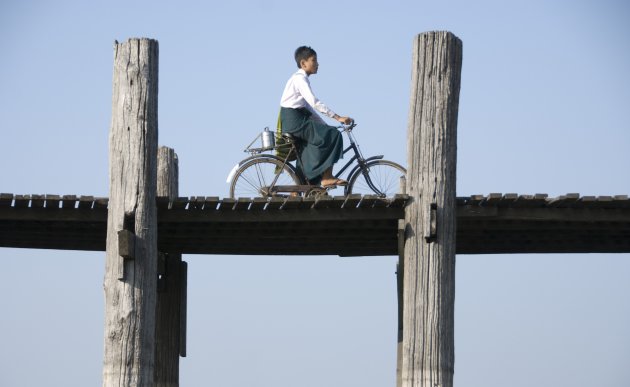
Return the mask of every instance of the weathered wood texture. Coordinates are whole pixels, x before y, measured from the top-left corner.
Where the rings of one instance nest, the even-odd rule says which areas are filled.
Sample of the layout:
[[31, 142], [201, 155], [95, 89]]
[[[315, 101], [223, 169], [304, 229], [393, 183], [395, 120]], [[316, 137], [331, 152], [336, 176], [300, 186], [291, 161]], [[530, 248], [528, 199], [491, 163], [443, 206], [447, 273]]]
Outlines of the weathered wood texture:
[[172, 201], [178, 197], [179, 193], [178, 187], [179, 165], [178, 156], [172, 148], [162, 146], [158, 148], [157, 195], [159, 197], [165, 197]]
[[[181, 275], [182, 259], [181, 254], [160, 252], [158, 258], [158, 285], [156, 330], [155, 387], [174, 387], [179, 386], [180, 325]], [[173, 149], [165, 147], [159, 147], [158, 153], [157, 196], [167, 198], [172, 203], [178, 196], [178, 159]]]
[[405, 230], [403, 312], [402, 387], [452, 387], [454, 363], [454, 319], [456, 228], [456, 134], [462, 57], [462, 42], [450, 32], [427, 32], [417, 36], [413, 49], [413, 67], [408, 132], [408, 158], [407, 191], [411, 199], [405, 210], [406, 232]]
[[[105, 327], [103, 373], [103, 386], [154, 386], [156, 296], [157, 290], [157, 212], [156, 208], [158, 83], [158, 44], [156, 40], [142, 39], [131, 39], [124, 43], [115, 42], [114, 53], [112, 112], [109, 149], [110, 165], [110, 186], [106, 246], [106, 266], [104, 283], [105, 301]], [[134, 259], [123, 259], [118, 252], [117, 232], [128, 228], [135, 236], [135, 250]]]

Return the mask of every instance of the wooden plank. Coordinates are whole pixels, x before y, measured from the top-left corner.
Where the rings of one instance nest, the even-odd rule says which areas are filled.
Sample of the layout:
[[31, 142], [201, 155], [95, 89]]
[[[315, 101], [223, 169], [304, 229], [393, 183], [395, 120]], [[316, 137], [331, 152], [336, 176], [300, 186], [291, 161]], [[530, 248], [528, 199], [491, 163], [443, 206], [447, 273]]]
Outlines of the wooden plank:
[[630, 201], [628, 195], [614, 195], [613, 197], [613, 201], [612, 205], [616, 208], [630, 208]]
[[266, 211], [270, 211], [279, 209], [281, 207], [284, 202], [284, 198], [278, 197], [271, 197], [265, 209]]
[[263, 210], [265, 207], [267, 203], [268, 199], [266, 198], [261, 197], [258, 197], [254, 198], [251, 204], [249, 209], [250, 211], [254, 211]]
[[61, 203], [61, 197], [58, 195], [46, 195], [46, 208], [55, 209], [59, 209], [59, 203]]
[[14, 202], [14, 207], [17, 208], [28, 208], [30, 201], [30, 195], [15, 195]]
[[298, 208], [301, 209], [311, 209], [313, 206], [316, 200], [316, 198], [312, 197], [303, 197], [302, 201], [299, 206]]
[[579, 193], [571, 193], [554, 198], [547, 200], [547, 207], [573, 207], [580, 197]]
[[480, 194], [474, 194], [476, 195], [471, 195], [467, 200], [467, 204], [473, 206], [482, 204], [480, 203], [485, 200], [485, 196]]
[[94, 200], [94, 196], [80, 196], [79, 201], [78, 208], [81, 209], [91, 209], [93, 205]]
[[375, 195], [366, 195], [362, 197], [362, 199], [358, 205], [358, 208], [371, 208], [373, 207], [375, 202], [380, 199]]
[[203, 208], [203, 198], [201, 201], [201, 208], [198, 208], [197, 199], [197, 197], [193, 196], [188, 198], [187, 208], [186, 209], [190, 211], [202, 210]]
[[237, 211], [244, 211], [248, 210], [252, 202], [252, 198], [243, 197], [239, 197], [236, 201], [235, 205], [234, 205], [233, 209]]
[[537, 207], [545, 207], [547, 204], [548, 198], [548, 194], [542, 193], [536, 193], [534, 196], [532, 203], [532, 206]]
[[65, 209], [74, 209], [77, 201], [77, 199], [76, 195], [63, 195], [62, 198], [62, 208]]
[[236, 199], [229, 198], [225, 198], [220, 201], [220, 202], [218, 206], [218, 210], [223, 211], [230, 211], [234, 209], [236, 201]]
[[547, 199], [547, 194], [537, 194], [533, 195], [521, 195], [509, 206], [512, 207], [527, 208], [531, 208], [546, 207], [549, 202]]
[[0, 207], [11, 207], [11, 206], [13, 202], [13, 194], [7, 193], [0, 193]]
[[297, 209], [300, 205], [302, 201], [302, 197], [296, 197], [288, 196], [284, 201], [280, 208], [282, 210], [290, 210]]
[[598, 196], [595, 205], [596, 208], [612, 208], [613, 206], [613, 197], [604, 195], [605, 196]]
[[389, 204], [389, 199], [387, 198], [377, 198], [373, 205], [373, 208], [383, 208], [388, 206]]
[[204, 211], [213, 211], [217, 209], [218, 204], [220, 201], [219, 197], [213, 196], [211, 197], [206, 197], [204, 203]]
[[107, 209], [109, 201], [108, 198], [100, 197], [96, 197], [94, 198], [93, 209]]
[[31, 208], [42, 208], [44, 207], [45, 199], [45, 195], [40, 195], [35, 194], [31, 195]]
[[320, 209], [329, 208], [332, 201], [332, 197], [328, 196], [320, 196], [322, 197], [317, 197], [314, 204], [312, 208], [315, 209]]
[[343, 204], [345, 203], [346, 197], [344, 196], [333, 196], [329, 206], [329, 208], [342, 208]]
[[187, 208], [189, 201], [190, 200], [186, 197], [178, 197], [172, 201], [171, 209], [176, 210], [184, 210]]
[[189, 205], [188, 209], [191, 210], [199, 210], [199, 211], [203, 210], [205, 203], [205, 197], [201, 196], [197, 196], [195, 197], [191, 197], [189, 200]]
[[499, 207], [508, 207], [512, 206], [515, 201], [517, 200], [519, 195], [515, 193], [506, 193], [502, 198], [496, 205]]
[[503, 198], [503, 194], [501, 193], [491, 193], [479, 204], [482, 206], [496, 206]]
[[[356, 208], [358, 204], [361, 200], [362, 196], [361, 194], [351, 194], [346, 197], [342, 206], [342, 208], [347, 209], [356, 209]], [[398, 196], [399, 194], [395, 195]]]
[[[587, 208], [593, 208], [597, 207], [598, 197], [588, 195], [590, 196], [585, 196], [581, 197], [575, 202], [571, 202], [570, 208], [580, 208], [578, 209]], [[556, 207], [553, 208], [564, 208], [562, 207], [564, 206], [560, 206]]]

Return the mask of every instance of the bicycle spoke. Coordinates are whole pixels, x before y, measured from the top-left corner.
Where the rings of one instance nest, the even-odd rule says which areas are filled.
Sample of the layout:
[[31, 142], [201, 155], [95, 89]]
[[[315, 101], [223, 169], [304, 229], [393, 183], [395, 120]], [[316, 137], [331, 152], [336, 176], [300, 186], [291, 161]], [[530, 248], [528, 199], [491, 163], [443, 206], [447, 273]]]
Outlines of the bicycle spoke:
[[[252, 190], [250, 191], [245, 191], [248, 192], [254, 192], [257, 194], [258, 194], [259, 188], [261, 185], [251, 181], [250, 178], [244, 175], [240, 177], [245, 181], [243, 182], [247, 183], [250, 187], [251, 185]], [[245, 188], [243, 188], [241, 189], [245, 190]]]
[[266, 183], [264, 175], [262, 171], [261, 167], [263, 164], [261, 163], [259, 164], [255, 164], [256, 170], [258, 174], [259, 178], [259, 181], [261, 181], [262, 186], [267, 186]]

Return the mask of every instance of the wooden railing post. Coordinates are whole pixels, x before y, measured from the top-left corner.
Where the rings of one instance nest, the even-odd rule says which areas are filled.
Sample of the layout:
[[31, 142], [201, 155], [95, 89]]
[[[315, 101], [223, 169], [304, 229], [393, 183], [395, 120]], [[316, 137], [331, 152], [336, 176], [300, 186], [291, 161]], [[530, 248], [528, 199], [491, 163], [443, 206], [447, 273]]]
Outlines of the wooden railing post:
[[405, 387], [452, 387], [454, 366], [454, 329], [456, 198], [456, 134], [462, 59], [462, 42], [450, 32], [428, 32], [418, 35], [414, 43], [411, 99], [409, 115], [407, 191], [411, 199], [405, 210], [404, 282], [403, 299], [403, 339], [401, 384]]
[[[160, 252], [158, 270], [157, 320], [156, 325], [156, 354], [155, 387], [179, 387], [179, 361], [181, 342], [180, 333], [186, 321], [182, 321], [182, 288], [183, 264], [181, 254], [168, 254]], [[178, 159], [173, 149], [161, 146], [158, 150], [158, 160], [157, 193], [158, 197], [167, 197], [171, 203], [178, 197]]]
[[[157, 225], [156, 202], [158, 115], [158, 42], [150, 39], [131, 39], [124, 43], [115, 42], [114, 53], [112, 112], [109, 146], [109, 159], [110, 183], [107, 226], [106, 263], [104, 283], [105, 301], [105, 322], [103, 376], [103, 386], [152, 386], [154, 381], [156, 301], [157, 287]], [[124, 258], [119, 250], [118, 232], [124, 230], [125, 244], [128, 249]]]

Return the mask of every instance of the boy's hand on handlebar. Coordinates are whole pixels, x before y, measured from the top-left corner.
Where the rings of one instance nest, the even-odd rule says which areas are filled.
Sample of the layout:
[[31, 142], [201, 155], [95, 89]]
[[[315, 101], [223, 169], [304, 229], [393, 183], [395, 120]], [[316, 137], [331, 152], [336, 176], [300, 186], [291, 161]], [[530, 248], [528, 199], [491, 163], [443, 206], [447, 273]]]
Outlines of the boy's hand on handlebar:
[[352, 124], [354, 120], [352, 118], [343, 116], [339, 116], [335, 119], [341, 123], [348, 125]]

